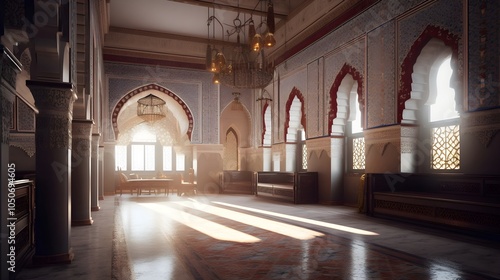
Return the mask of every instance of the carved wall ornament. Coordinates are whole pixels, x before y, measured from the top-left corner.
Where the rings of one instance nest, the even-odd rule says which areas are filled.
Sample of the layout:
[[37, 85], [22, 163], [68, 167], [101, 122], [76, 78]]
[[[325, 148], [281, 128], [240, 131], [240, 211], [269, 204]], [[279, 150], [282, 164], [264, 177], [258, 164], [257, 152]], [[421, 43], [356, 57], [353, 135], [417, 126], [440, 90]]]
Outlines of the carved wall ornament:
[[307, 149], [308, 153], [308, 158], [310, 158], [314, 152], [315, 155], [316, 154], [318, 158], [319, 158], [324, 151], [330, 158], [331, 156], [331, 138], [329, 137], [321, 137], [323, 138], [318, 138], [314, 139], [306, 140]]
[[35, 134], [19, 133], [11, 133], [10, 136], [10, 146], [16, 147], [22, 149], [29, 157], [33, 157], [35, 155], [36, 151]]
[[59, 148], [64, 148], [71, 149], [72, 112], [73, 104], [77, 97], [73, 90], [73, 85], [69, 83], [59, 83], [32, 81], [27, 81], [27, 85], [30, 89], [35, 100], [35, 104], [39, 110], [36, 123], [37, 131], [36, 143], [37, 147], [49, 147], [50, 149]]
[[470, 135], [474, 138], [478, 140], [484, 147], [488, 147], [495, 136], [500, 130], [500, 109], [494, 109], [496, 110], [491, 110], [475, 112], [465, 113], [461, 115], [461, 129], [462, 135]]

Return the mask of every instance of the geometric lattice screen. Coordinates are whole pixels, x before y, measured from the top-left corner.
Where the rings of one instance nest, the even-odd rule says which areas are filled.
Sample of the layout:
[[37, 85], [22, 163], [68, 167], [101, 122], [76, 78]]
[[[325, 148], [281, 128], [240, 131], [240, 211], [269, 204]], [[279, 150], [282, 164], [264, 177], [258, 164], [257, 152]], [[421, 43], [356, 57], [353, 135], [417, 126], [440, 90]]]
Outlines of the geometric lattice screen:
[[460, 136], [459, 125], [450, 125], [452, 126], [447, 126], [432, 128], [431, 131], [432, 146], [431, 151], [431, 165], [432, 169], [449, 170], [453, 170], [460, 169]]
[[302, 144], [302, 168], [303, 170], [307, 170], [308, 166], [307, 150], [307, 146], [306, 144]]
[[352, 169], [355, 170], [364, 170], [365, 168], [365, 141], [364, 137], [360, 137], [358, 138], [354, 138], [352, 139], [353, 143], [353, 154], [352, 163], [353, 161]]

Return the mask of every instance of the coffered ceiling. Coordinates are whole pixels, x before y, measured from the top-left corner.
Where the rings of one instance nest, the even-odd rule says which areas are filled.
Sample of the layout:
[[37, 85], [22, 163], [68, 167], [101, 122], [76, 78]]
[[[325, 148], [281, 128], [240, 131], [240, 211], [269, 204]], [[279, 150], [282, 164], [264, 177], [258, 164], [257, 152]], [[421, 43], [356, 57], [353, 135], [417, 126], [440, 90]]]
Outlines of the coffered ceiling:
[[[267, 1], [250, 0], [109, 0], [109, 31], [106, 35], [103, 52], [105, 60], [116, 61], [160, 64], [174, 66], [203, 69], [207, 42], [209, 38], [227, 44], [236, 41], [236, 36], [222, 36], [221, 26], [217, 24], [208, 34], [207, 20], [210, 15], [215, 15], [224, 28], [225, 33], [233, 28], [233, 21], [237, 18], [243, 22], [252, 17], [257, 27], [261, 20], [266, 18]], [[318, 32], [330, 23], [349, 14], [353, 15], [373, 4], [374, 0], [273, 0], [276, 26], [275, 36], [278, 44], [268, 52], [268, 56], [278, 58], [288, 54], [297, 44], [303, 46], [315, 33], [318, 38]]]

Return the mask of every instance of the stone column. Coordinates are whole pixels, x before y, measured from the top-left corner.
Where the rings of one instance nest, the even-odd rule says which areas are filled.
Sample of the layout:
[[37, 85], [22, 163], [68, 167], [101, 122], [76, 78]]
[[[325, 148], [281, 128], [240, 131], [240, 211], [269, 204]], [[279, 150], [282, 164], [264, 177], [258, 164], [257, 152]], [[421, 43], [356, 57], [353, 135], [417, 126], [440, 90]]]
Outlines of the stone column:
[[99, 147], [98, 147], [100, 135], [99, 133], [92, 133], [91, 152], [91, 177], [90, 175], [91, 181], [91, 210], [96, 211], [100, 210], [99, 201], [99, 191], [100, 187], [99, 182]]
[[73, 130], [73, 137], [72, 174], [72, 194], [71, 199], [72, 207], [71, 216], [72, 220], [71, 225], [76, 226], [90, 225], [94, 222], [91, 217], [91, 182], [90, 178], [91, 174], [91, 133], [93, 121], [89, 120], [73, 120], [72, 126]]
[[343, 178], [345, 170], [345, 158], [344, 154], [345, 148], [345, 136], [331, 136], [331, 146], [330, 150], [331, 154], [331, 166], [330, 164], [331, 171], [331, 175], [330, 196], [327, 200], [332, 204], [343, 204], [343, 196], [344, 182]]
[[33, 261], [36, 264], [67, 263], [72, 262], [73, 256], [70, 239], [71, 221], [71, 136], [72, 108], [76, 95], [73, 91], [72, 83], [46, 82], [29, 80], [25, 83], [30, 89], [39, 112], [36, 121], [36, 184], [35, 199], [36, 203], [35, 222], [35, 242], [36, 246]]
[[285, 146], [286, 152], [285, 171], [288, 172], [296, 172], [297, 152], [297, 144], [295, 143], [286, 143]]
[[99, 200], [104, 200], [104, 146], [99, 146], [99, 165], [98, 163], [99, 169], [98, 171], [99, 175], [99, 180], [98, 184], [99, 188]]

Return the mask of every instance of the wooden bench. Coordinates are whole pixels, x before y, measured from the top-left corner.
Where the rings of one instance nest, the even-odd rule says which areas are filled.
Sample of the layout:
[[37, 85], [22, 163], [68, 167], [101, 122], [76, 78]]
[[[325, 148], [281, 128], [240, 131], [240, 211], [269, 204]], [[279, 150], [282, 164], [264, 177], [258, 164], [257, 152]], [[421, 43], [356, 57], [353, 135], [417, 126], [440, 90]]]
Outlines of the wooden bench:
[[257, 172], [256, 195], [259, 196], [267, 197], [289, 201], [297, 204], [304, 203], [317, 203], [318, 199], [318, 176], [317, 172]]
[[226, 170], [220, 173], [220, 177], [221, 193], [247, 194], [255, 194], [255, 173], [252, 171], [238, 171]]
[[366, 205], [368, 215], [415, 222], [427, 225], [459, 231], [500, 237], [500, 176], [488, 176], [453, 174], [367, 174], [367, 181]]

